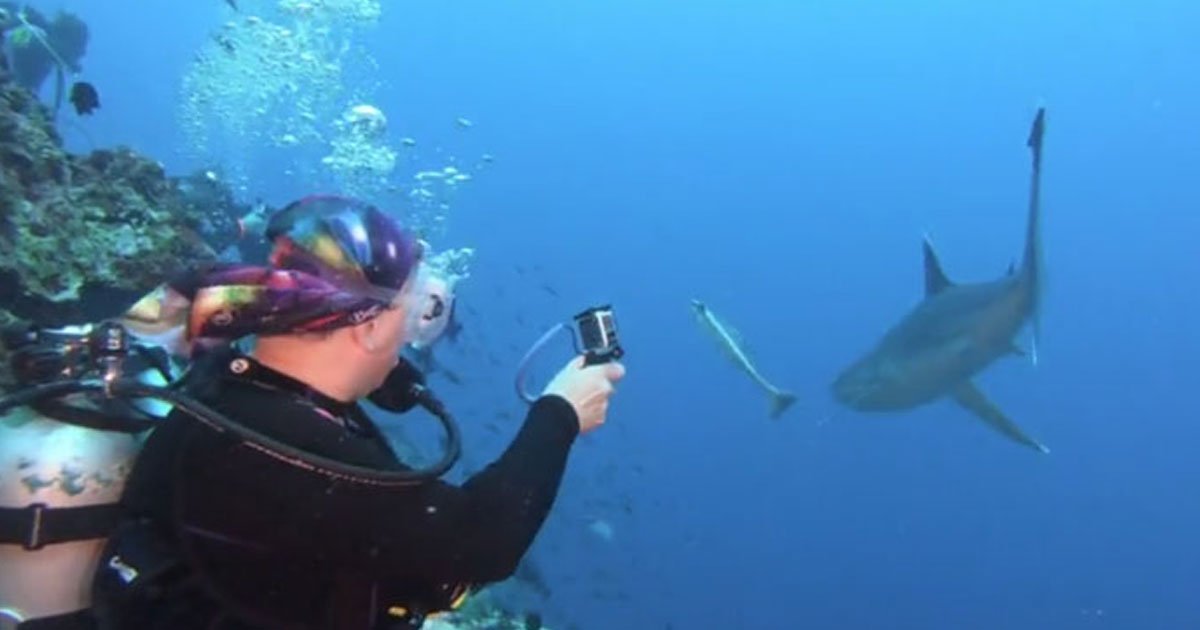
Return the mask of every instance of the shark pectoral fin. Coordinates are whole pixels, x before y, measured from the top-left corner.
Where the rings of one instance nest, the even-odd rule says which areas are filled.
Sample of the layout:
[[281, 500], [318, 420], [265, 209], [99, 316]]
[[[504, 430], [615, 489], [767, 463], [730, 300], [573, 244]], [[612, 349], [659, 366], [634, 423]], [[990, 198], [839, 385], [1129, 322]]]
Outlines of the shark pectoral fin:
[[1033, 448], [1043, 453], [1049, 453], [1049, 449], [1028, 435], [1011, 420], [972, 383], [966, 381], [953, 390], [953, 398], [960, 405], [981, 419], [994, 429], [1017, 442]]

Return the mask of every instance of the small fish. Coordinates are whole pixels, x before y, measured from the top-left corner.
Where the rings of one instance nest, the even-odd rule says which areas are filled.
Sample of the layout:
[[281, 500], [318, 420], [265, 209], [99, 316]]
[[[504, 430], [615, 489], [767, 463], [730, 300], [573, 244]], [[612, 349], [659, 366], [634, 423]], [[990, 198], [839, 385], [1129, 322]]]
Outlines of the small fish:
[[89, 115], [96, 109], [100, 108], [100, 102], [98, 93], [94, 86], [90, 83], [81, 81], [72, 85], [69, 97], [69, 99], [78, 115]]
[[737, 366], [749, 375], [771, 398], [770, 417], [777, 418], [796, 401], [796, 396], [769, 383], [759, 372], [743, 348], [739, 336], [736, 331], [722, 323], [708, 307], [698, 300], [692, 299], [692, 307], [701, 325], [711, 333], [721, 348]]
[[236, 11], [240, 12], [240, 9], [237, 3], [237, 0], [225, 0], [226, 4]]
[[595, 519], [588, 525], [588, 530], [594, 535], [606, 542], [612, 542], [615, 537], [615, 529], [610, 523], [602, 519]]

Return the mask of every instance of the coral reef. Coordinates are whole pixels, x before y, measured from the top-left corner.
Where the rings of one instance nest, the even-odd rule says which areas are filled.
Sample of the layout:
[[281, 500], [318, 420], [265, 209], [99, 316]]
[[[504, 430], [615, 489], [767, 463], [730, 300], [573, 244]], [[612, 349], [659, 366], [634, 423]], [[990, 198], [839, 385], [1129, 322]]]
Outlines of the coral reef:
[[195, 187], [185, 179], [167, 178], [161, 165], [124, 148], [95, 151], [85, 156], [66, 153], [48, 111], [31, 93], [0, 73], [0, 312], [0, 319], [15, 317], [51, 326], [103, 319], [185, 266], [215, 259], [214, 246], [236, 229], [232, 216], [241, 209], [193, 203]]
[[507, 611], [485, 592], [467, 600], [466, 604], [460, 609], [451, 613], [433, 616], [427, 620], [423, 627], [426, 630], [548, 630], [543, 626], [540, 614], [533, 612], [518, 614]]

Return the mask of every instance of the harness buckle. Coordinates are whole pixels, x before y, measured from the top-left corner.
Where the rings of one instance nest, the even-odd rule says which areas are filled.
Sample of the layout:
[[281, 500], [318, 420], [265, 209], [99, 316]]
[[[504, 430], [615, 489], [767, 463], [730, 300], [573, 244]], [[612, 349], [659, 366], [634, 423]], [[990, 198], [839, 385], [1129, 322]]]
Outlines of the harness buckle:
[[42, 540], [42, 534], [43, 516], [48, 507], [45, 503], [36, 503], [26, 506], [25, 510], [28, 512], [28, 530], [23, 548], [29, 551], [33, 551], [42, 549], [46, 545]]

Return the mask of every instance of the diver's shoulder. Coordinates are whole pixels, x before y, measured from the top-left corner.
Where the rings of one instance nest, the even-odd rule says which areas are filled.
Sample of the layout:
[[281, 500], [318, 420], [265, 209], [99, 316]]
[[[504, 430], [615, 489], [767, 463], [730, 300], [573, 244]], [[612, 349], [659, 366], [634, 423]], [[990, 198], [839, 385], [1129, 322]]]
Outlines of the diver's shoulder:
[[195, 361], [184, 378], [182, 384], [186, 393], [197, 400], [225, 412], [267, 402], [276, 405], [292, 398], [287, 393], [277, 388], [267, 386], [262, 380], [254, 377], [255, 372], [263, 370], [253, 358], [233, 348], [221, 348], [208, 351]]

